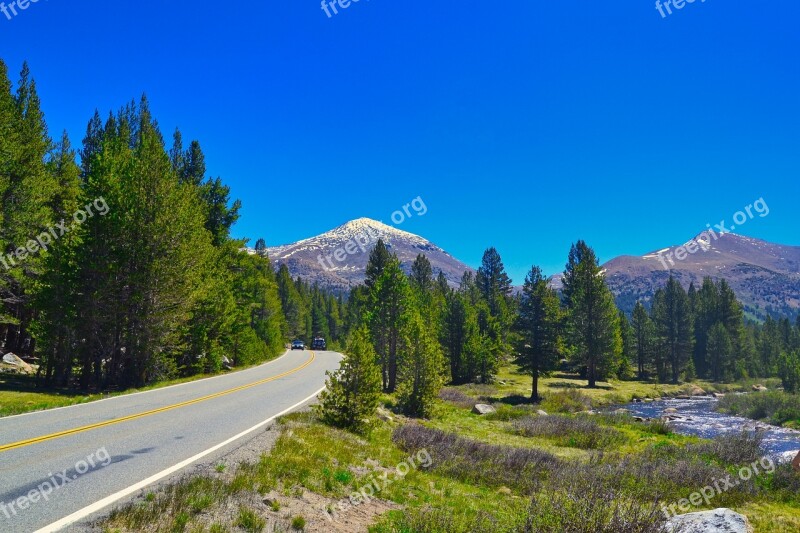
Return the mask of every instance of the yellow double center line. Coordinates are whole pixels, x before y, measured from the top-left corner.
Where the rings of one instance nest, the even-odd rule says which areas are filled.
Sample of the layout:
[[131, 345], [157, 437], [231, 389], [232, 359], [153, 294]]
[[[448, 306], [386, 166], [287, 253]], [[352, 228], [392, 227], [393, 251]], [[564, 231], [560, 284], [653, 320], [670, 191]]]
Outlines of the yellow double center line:
[[121, 423], [196, 404], [248, 389], [260, 385], [291, 375], [311, 365], [315, 359], [315, 354], [311, 351], [311, 358], [302, 365], [291, 370], [275, 376], [241, 386], [191, 400], [132, 415], [127, 416], [63, 431], [51, 434], [0, 446], [0, 453], [59, 438]]

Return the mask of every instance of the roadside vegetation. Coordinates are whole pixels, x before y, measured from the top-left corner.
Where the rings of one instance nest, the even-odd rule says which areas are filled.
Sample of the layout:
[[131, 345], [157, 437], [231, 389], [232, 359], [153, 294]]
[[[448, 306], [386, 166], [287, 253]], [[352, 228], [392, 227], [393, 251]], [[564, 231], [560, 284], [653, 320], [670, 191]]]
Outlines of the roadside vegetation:
[[[512, 414], [501, 417], [478, 416], [470, 411], [470, 392], [461, 387], [447, 389], [427, 420], [405, 418], [392, 396], [383, 395], [380, 413], [367, 434], [357, 434], [325, 425], [314, 411], [283, 417], [280, 436], [273, 449], [252, 463], [183, 480], [113, 512], [101, 525], [105, 532], [162, 531], [262, 531], [290, 531], [297, 516], [303, 517], [305, 531], [368, 531], [376, 533], [425, 532], [447, 533], [472, 532], [657, 532], [665, 520], [661, 505], [674, 503], [705, 486], [738, 472], [738, 468], [761, 457], [757, 439], [738, 435], [708, 441], [676, 434], [660, 423], [640, 423], [625, 415], [537, 415], [530, 405], [505, 406]], [[717, 496], [706, 508], [729, 507], [748, 516], [757, 531], [791, 532], [800, 529], [800, 477], [786, 464], [770, 475], [761, 475]], [[381, 490], [370, 500], [340, 512], [339, 505], [378, 479]], [[423, 449], [431, 456], [429, 466], [413, 468], [402, 478], [395, 473], [398, 466]], [[544, 430], [530, 436], [520, 435], [519, 424], [556, 417], [556, 431]], [[615, 435], [599, 449], [594, 445], [599, 431]], [[393, 481], [383, 487], [383, 474]]]

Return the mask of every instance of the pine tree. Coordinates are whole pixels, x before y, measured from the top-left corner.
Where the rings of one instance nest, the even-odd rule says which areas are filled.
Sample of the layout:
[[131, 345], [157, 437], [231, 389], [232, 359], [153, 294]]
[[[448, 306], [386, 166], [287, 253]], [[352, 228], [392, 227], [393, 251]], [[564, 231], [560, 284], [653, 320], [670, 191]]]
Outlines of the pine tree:
[[412, 265], [410, 279], [412, 288], [419, 294], [426, 295], [432, 291], [434, 287], [433, 269], [429, 260], [424, 254], [418, 254]]
[[[79, 234], [68, 233], [49, 247], [44, 258], [44, 270], [40, 280], [35, 306], [39, 312], [34, 326], [44, 369], [44, 379], [46, 384], [66, 385], [72, 367], [76, 341], [74, 334], [78, 312], [74, 296], [77, 284], [77, 253], [80, 243]], [[80, 169], [76, 162], [76, 156], [65, 131], [48, 164], [48, 170], [57, 184], [56, 192], [52, 198], [50, 207], [56, 220], [69, 218], [79, 208], [80, 188]]]
[[692, 353], [693, 343], [693, 321], [688, 296], [677, 280], [670, 276], [662, 297], [655, 301], [653, 309], [655, 325], [661, 348], [665, 351], [665, 355], [669, 364], [672, 383], [678, 383], [681, 375], [686, 369]]
[[619, 318], [613, 296], [607, 286], [598, 261], [594, 252], [584, 241], [579, 241], [571, 247], [563, 279], [564, 286], [563, 292], [567, 306], [567, 335], [574, 352], [580, 362], [586, 366], [589, 387], [596, 387], [596, 382], [609, 371], [611, 363], [620, 357], [622, 346], [619, 324]]
[[370, 290], [368, 309], [368, 322], [377, 355], [381, 364], [384, 392], [392, 393], [396, 391], [401, 336], [409, 304], [410, 291], [407, 278], [401, 269], [399, 260], [395, 256], [391, 256], [388, 262]]
[[524, 372], [531, 376], [532, 380], [531, 400], [535, 402], [539, 400], [538, 381], [541, 374], [554, 368], [562, 351], [561, 340], [561, 314], [559, 298], [554, 290], [550, 288], [539, 267], [533, 266], [526, 277], [521, 296], [517, 321], [515, 329], [519, 335], [518, 352], [514, 362]]
[[440, 346], [430, 328], [417, 312], [413, 312], [405, 325], [403, 337], [403, 348], [402, 363], [399, 374], [397, 395], [399, 405], [405, 415], [416, 417], [427, 418], [432, 415], [434, 404], [442, 385], [442, 372], [444, 364]]
[[730, 374], [727, 368], [727, 362], [731, 360], [732, 345], [728, 331], [721, 322], [716, 322], [708, 332], [707, 353], [706, 357], [708, 362], [712, 380], [716, 382], [720, 382], [726, 379]]
[[652, 355], [655, 343], [655, 332], [654, 325], [643, 304], [638, 300], [634, 308], [632, 324], [634, 336], [634, 345], [636, 354], [638, 379], [643, 380], [647, 375], [647, 367], [652, 361]]
[[320, 404], [317, 409], [321, 419], [327, 424], [359, 433], [368, 433], [374, 423], [374, 416], [380, 400], [381, 388], [381, 375], [367, 329], [363, 327], [355, 331], [346, 351], [346, 355], [338, 371], [328, 372], [327, 389], [320, 394]]
[[382, 274], [384, 270], [391, 260], [392, 256], [382, 239], [378, 239], [377, 243], [370, 253], [366, 268], [365, 279], [365, 284], [368, 289], [372, 289]]

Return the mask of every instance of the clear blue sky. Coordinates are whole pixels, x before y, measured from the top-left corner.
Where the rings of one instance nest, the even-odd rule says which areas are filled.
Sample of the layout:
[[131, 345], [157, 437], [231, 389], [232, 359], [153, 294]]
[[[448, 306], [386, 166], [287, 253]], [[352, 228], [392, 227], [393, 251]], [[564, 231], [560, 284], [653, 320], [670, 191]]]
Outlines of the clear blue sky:
[[533, 262], [552, 273], [563, 268], [570, 242], [583, 237], [605, 260], [680, 243], [763, 196], [771, 210], [769, 216], [749, 221], [737, 233], [800, 246], [800, 25], [800, 4], [795, 0], [699, 0], [663, 19], [650, 0], [616, 2], [576, 0], [483, 2], [362, 0], [328, 19], [317, 0], [214, 2], [199, 0], [41, 0], [9, 21], [0, 13], [0, 54], [15, 76], [26, 58], [37, 80], [52, 133], [66, 129], [77, 144], [95, 107], [104, 114], [146, 91], [166, 137], [178, 126], [186, 137], [201, 140], [211, 174], [222, 176], [245, 205], [234, 234], [279, 244], [318, 234], [355, 217], [367, 216], [388, 222], [392, 212], [421, 195], [429, 213], [406, 221], [401, 228], [425, 236], [474, 266], [486, 247], [496, 246], [517, 283]]

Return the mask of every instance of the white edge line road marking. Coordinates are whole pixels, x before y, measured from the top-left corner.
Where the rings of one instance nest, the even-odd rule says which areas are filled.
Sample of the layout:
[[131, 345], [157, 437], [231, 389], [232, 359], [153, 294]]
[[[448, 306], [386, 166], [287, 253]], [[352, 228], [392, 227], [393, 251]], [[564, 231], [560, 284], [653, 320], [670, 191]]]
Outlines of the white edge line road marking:
[[56, 411], [100, 403], [121, 398], [127, 398], [159, 391], [167, 390], [193, 384], [239, 374], [267, 366], [280, 360], [289, 354], [292, 350], [287, 350], [284, 354], [271, 360], [261, 364], [247, 368], [235, 371], [177, 384], [138, 392], [113, 396], [96, 400], [59, 407], [47, 409], [42, 409], [25, 413], [0, 417], [0, 423], [5, 420], [21, 417]]
[[106, 497], [95, 503], [65, 517], [60, 520], [38, 530], [34, 533], [48, 533], [60, 531], [61, 529], [78, 521], [161, 479], [180, 470], [206, 456], [251, 433], [313, 399], [326, 389], [323, 387], [309, 397], [260, 423], [219, 444], [156, 474], [125, 489]]

